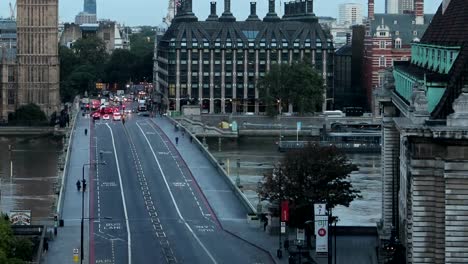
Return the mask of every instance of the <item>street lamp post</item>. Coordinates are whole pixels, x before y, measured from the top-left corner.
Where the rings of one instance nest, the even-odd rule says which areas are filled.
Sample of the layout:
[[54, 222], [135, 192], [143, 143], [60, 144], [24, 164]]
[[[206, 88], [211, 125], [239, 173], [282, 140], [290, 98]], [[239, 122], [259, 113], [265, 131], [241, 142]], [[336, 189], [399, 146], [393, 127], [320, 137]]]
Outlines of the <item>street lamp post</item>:
[[278, 205], [279, 213], [278, 211], [279, 229], [279, 247], [277, 251], [277, 256], [280, 260], [282, 257], [282, 245], [281, 226], [281, 202], [283, 197], [282, 196], [282, 178], [281, 173], [278, 174], [279, 180], [279, 194]]
[[81, 218], [81, 229], [80, 248], [81, 252], [80, 253], [80, 263], [83, 264], [84, 254], [83, 246], [84, 240], [84, 203], [85, 183], [85, 177], [84, 179], [85, 167], [88, 166], [101, 164], [99, 165], [104, 165], [107, 163], [103, 162], [95, 162], [93, 163], [89, 163], [83, 164], [82, 169], [82, 179], [81, 181], [83, 186], [82, 191], [82, 199]]

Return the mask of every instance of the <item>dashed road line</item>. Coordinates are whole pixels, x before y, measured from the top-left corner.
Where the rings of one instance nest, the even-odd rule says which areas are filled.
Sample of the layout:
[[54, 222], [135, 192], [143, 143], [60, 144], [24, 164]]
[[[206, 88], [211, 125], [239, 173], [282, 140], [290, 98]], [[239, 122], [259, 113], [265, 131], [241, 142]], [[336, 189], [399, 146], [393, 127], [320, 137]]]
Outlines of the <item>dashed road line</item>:
[[203, 217], [211, 222], [212, 222], [212, 219], [208, 216], [212, 215], [204, 212], [203, 208], [200, 203], [198, 198], [195, 194], [191, 185], [192, 180], [188, 178], [187, 178], [186, 174], [182, 169], [182, 167], [177, 159], [178, 157], [177, 155], [173, 155], [167, 141], [163, 138], [158, 130], [153, 127], [150, 123], [146, 121], [145, 123], [146, 125], [151, 127], [159, 137], [164, 144], [167, 150], [167, 152], [159, 152], [157, 153], [164, 153], [165, 156], [167, 154], [165, 153], [170, 153], [172, 158], [177, 166], [177, 167], [185, 182], [197, 205]]
[[137, 125], [146, 141], [150, 149], [157, 164], [159, 170], [163, 178], [166, 187], [168, 191], [171, 198], [173, 204], [180, 219], [181, 220], [182, 220], [186, 227], [190, 232], [197, 242], [202, 248], [210, 259], [214, 264], [217, 264], [217, 262], [213, 256], [187, 222], [181, 213], [167, 180], [166, 176], [164, 172], [153, 148], [147, 136], [144, 132], [138, 122]]
[[123, 190], [122, 178], [120, 168], [119, 162], [116, 150], [114, 137], [113, 132], [111, 128], [108, 124], [106, 124], [110, 132], [111, 136], [113, 149], [114, 151], [114, 155], [117, 167], [117, 173], [119, 178], [120, 188], [123, 206], [126, 224], [127, 232], [127, 238], [128, 258], [128, 262], [126, 263], [130, 264], [132, 263], [131, 244], [131, 234], [128, 216], [126, 204], [125, 194]]
[[145, 175], [142, 167], [141, 162], [132, 139], [127, 132], [128, 131], [124, 128], [125, 133], [126, 133], [130, 143], [130, 147], [136, 170], [138, 179], [146, 208], [150, 218], [156, 236], [159, 240], [165, 258], [167, 263], [178, 263], [176, 258], [162, 226], [159, 218], [148, 186], [147, 179]]

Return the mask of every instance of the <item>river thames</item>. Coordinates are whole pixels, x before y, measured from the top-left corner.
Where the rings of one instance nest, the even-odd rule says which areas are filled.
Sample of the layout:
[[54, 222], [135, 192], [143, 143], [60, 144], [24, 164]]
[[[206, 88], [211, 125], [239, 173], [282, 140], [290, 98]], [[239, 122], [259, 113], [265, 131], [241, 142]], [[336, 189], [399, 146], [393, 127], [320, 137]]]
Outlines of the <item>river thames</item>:
[[[230, 176], [231, 180], [235, 182], [238, 172], [239, 174], [244, 193], [255, 208], [258, 203], [258, 196], [256, 191], [258, 183], [262, 178], [264, 173], [271, 171], [273, 164], [280, 160], [285, 154], [278, 151], [276, 143], [279, 138], [269, 137], [247, 137], [236, 139], [223, 139], [221, 146], [216, 138], [207, 139], [207, 143], [210, 151], [226, 169]], [[381, 171], [381, 157], [379, 153], [372, 153], [368, 154], [348, 154], [349, 159], [360, 168], [350, 175], [350, 180], [353, 185], [353, 187], [361, 191], [362, 198], [354, 200], [349, 207], [339, 206], [333, 209], [333, 214], [339, 217], [338, 225], [345, 226], [375, 226], [381, 217], [382, 192]], [[240, 159], [240, 169], [237, 168], [237, 160]]]
[[[53, 218], [54, 206], [57, 197], [55, 190], [58, 172], [57, 164], [62, 148], [62, 140], [57, 138], [46, 136], [41, 137], [0, 137], [0, 179], [1, 183], [0, 188], [1, 192], [0, 197], [0, 208], [2, 212], [7, 213], [11, 210], [31, 210], [32, 221], [37, 222]], [[13, 147], [9, 152], [9, 145]]]

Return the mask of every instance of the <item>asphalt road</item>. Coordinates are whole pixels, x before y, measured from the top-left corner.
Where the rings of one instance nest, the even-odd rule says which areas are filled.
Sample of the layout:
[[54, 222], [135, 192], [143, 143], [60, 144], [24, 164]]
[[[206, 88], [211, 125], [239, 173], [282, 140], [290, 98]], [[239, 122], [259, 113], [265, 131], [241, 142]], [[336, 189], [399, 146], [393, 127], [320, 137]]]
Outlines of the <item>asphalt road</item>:
[[264, 252], [222, 230], [217, 219], [191, 175], [173, 146], [147, 117], [139, 117], [133, 114], [124, 125], [116, 121], [96, 121], [94, 127], [91, 131], [93, 154], [96, 160], [105, 161], [107, 165], [99, 165], [91, 177], [90, 188], [90, 217], [95, 219], [90, 224], [90, 263], [269, 263], [270, 259]]

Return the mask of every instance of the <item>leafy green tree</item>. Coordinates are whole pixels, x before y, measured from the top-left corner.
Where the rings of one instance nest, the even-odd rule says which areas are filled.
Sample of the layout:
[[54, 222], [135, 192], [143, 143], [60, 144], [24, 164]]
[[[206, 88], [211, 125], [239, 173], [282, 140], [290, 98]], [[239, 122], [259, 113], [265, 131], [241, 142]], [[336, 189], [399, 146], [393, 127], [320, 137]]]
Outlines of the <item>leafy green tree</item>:
[[17, 125], [35, 126], [36, 125], [46, 125], [47, 123], [47, 118], [46, 114], [42, 111], [38, 105], [34, 104], [30, 103], [32, 104], [25, 105], [18, 108], [13, 115], [12, 122], [13, 123]]
[[334, 147], [321, 147], [315, 144], [308, 144], [305, 148], [291, 151], [283, 159], [273, 170], [271, 173], [264, 176], [264, 182], [259, 191], [261, 198], [275, 202], [282, 200], [288, 200], [291, 204], [290, 208], [291, 212], [291, 224], [294, 226], [300, 226], [308, 220], [312, 220], [313, 214], [313, 204], [319, 202], [325, 202], [330, 210], [338, 205], [349, 206], [353, 200], [360, 197], [360, 191], [355, 189], [349, 181], [349, 176], [351, 172], [357, 170], [357, 167], [349, 161], [344, 153]]
[[68, 77], [79, 64], [79, 60], [73, 50], [65, 46], [61, 46], [59, 47], [60, 67], [60, 80], [66, 80]]
[[13, 234], [10, 223], [8, 221], [5, 217], [0, 217], [0, 263], [9, 264], [23, 264], [32, 261], [34, 246], [31, 240], [21, 237], [15, 237]]
[[270, 70], [259, 82], [260, 95], [267, 105], [267, 111], [270, 115], [274, 115], [278, 113], [278, 103], [285, 107], [289, 104], [293, 104], [301, 114], [314, 112], [320, 109], [323, 102], [323, 94], [324, 88], [323, 83], [323, 79], [320, 74], [307, 63], [302, 62], [298, 63], [274, 65]]
[[127, 82], [131, 80], [135, 72], [135, 69], [138, 63], [138, 57], [133, 53], [127, 50], [120, 49], [116, 49], [112, 54], [108, 62], [107, 61], [105, 72], [106, 70], [107, 81], [111, 83], [115, 83], [119, 84], [122, 88]]
[[155, 31], [150, 27], [146, 26], [142, 28], [141, 32], [132, 34], [130, 37], [130, 50], [136, 57], [136, 62], [134, 66], [133, 73], [133, 78], [131, 78], [137, 82], [140, 81], [151, 81], [153, 74], [153, 61], [154, 51]]
[[95, 36], [90, 36], [88, 37], [79, 39], [73, 44], [72, 49], [74, 53], [75, 53], [81, 64], [93, 65], [97, 68], [103, 67], [106, 61], [107, 61], [108, 55], [106, 51], [106, 46], [103, 40]]

